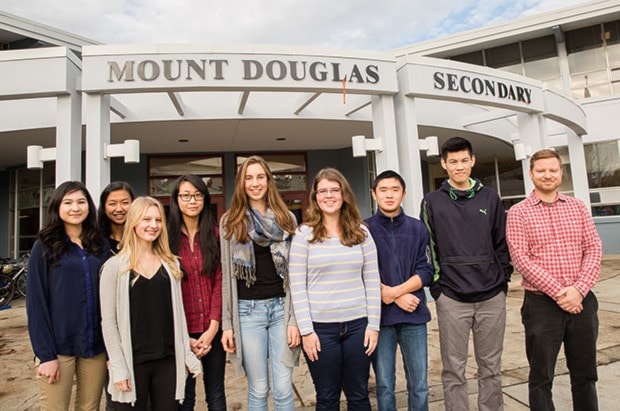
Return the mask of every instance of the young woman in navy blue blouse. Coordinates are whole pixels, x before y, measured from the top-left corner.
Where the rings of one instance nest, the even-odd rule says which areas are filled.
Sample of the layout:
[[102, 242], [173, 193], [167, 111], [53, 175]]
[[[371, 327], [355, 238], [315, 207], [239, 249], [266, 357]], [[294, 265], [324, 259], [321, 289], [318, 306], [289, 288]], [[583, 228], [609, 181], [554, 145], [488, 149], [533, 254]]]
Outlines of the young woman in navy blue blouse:
[[40, 390], [40, 405], [43, 410], [67, 410], [69, 406], [74, 377], [77, 383], [76, 390], [75, 409], [97, 411], [106, 375], [105, 350], [101, 329], [101, 319], [99, 301], [99, 269], [110, 255], [109, 245], [97, 225], [96, 208], [85, 186], [79, 181], [69, 181], [59, 185], [53, 193], [48, 207], [46, 224], [40, 231], [31, 252], [27, 285], [28, 297], [27, 301], [28, 329], [37, 364], [37, 378]]

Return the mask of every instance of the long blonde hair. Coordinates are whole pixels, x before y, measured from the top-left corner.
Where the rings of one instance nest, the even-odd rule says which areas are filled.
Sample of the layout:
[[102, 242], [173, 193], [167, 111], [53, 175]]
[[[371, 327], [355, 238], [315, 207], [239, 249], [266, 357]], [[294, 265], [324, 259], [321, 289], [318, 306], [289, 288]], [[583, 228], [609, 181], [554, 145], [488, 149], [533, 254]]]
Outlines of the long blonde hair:
[[340, 211], [339, 222], [339, 227], [341, 231], [340, 242], [346, 246], [351, 246], [363, 243], [366, 237], [366, 233], [361, 227], [364, 223], [358, 208], [357, 208], [355, 196], [346, 178], [336, 168], [324, 168], [317, 173], [314, 179], [309, 199], [309, 206], [306, 212], [306, 219], [305, 224], [312, 228], [313, 232], [310, 242], [320, 242], [325, 240], [328, 236], [327, 230], [324, 224], [323, 217], [323, 213], [318, 204], [317, 199], [317, 187], [319, 182], [325, 179], [336, 182], [340, 185], [343, 200], [343, 204]]
[[128, 262], [127, 270], [136, 270], [138, 261], [140, 256], [138, 253], [138, 240], [135, 228], [144, 218], [150, 207], [156, 206], [161, 214], [162, 222], [162, 229], [160, 235], [153, 241], [152, 246], [153, 253], [166, 264], [173, 276], [177, 279], [181, 279], [182, 273], [178, 266], [176, 257], [172, 253], [169, 247], [168, 233], [167, 233], [165, 212], [161, 203], [157, 200], [151, 197], [142, 196], [144, 197], [137, 197], [132, 203], [128, 210], [122, 238], [120, 245], [121, 249], [118, 255], [122, 255]]
[[229, 210], [224, 215], [222, 219], [226, 221], [224, 227], [226, 234], [225, 238], [229, 240], [232, 238], [241, 243], [245, 243], [249, 241], [248, 234], [248, 222], [246, 216], [246, 211], [249, 206], [248, 198], [245, 192], [245, 178], [249, 165], [258, 164], [263, 168], [267, 177], [267, 183], [266, 204], [274, 213], [277, 225], [284, 231], [292, 234], [295, 232], [296, 224], [284, 202], [278, 192], [276, 184], [271, 171], [267, 163], [262, 157], [254, 155], [246, 159], [239, 168], [235, 178], [235, 186]]

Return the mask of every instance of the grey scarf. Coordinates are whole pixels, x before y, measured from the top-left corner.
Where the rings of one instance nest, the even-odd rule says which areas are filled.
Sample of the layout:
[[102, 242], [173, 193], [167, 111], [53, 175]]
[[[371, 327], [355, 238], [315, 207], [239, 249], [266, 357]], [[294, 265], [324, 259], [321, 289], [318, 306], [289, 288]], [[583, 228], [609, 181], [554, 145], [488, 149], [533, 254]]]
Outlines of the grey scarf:
[[248, 207], [246, 211], [246, 217], [248, 221], [248, 234], [251, 241], [244, 243], [240, 243], [233, 239], [233, 244], [232, 259], [234, 275], [236, 279], [245, 280], [246, 286], [251, 287], [256, 281], [256, 268], [254, 252], [252, 241], [263, 247], [269, 246], [277, 274], [282, 278], [286, 279], [288, 264], [288, 257], [291, 239], [291, 235], [283, 230], [276, 222], [274, 212], [268, 207], [264, 217], [256, 210]]

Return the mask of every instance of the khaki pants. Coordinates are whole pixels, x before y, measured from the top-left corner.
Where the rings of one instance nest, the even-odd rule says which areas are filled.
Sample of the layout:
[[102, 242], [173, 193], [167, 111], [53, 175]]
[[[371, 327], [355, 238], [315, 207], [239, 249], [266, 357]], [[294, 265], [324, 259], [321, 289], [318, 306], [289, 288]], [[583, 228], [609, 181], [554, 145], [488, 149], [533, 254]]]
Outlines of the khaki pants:
[[41, 411], [53, 410], [64, 411], [69, 409], [72, 388], [75, 376], [76, 387], [75, 410], [91, 410], [95, 411], [99, 409], [99, 404], [106, 377], [106, 361], [105, 352], [90, 358], [84, 358], [69, 356], [58, 356], [60, 380], [48, 385], [48, 377], [37, 376], [40, 394], [40, 406]]
[[472, 332], [475, 358], [478, 368], [478, 411], [503, 411], [503, 395], [501, 383], [501, 359], [504, 338], [506, 317], [506, 294], [502, 292], [488, 300], [474, 303], [459, 302], [442, 294], [436, 301], [442, 363], [442, 379], [446, 411], [464, 411], [469, 410], [467, 379], [465, 374], [468, 355], [469, 336]]

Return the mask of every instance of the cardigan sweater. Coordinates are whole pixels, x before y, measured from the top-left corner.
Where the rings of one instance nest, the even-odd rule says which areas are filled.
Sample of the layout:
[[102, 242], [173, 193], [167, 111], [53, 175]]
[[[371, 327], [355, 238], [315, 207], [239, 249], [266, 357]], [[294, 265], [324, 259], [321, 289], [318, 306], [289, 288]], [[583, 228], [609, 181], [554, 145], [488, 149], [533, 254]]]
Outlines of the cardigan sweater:
[[[132, 345], [131, 341], [130, 304], [129, 294], [131, 274], [128, 268], [128, 262], [124, 256], [119, 255], [111, 257], [104, 265], [101, 274], [100, 291], [102, 318], [102, 326], [105, 344], [109, 359], [109, 378], [108, 391], [111, 395], [113, 401], [135, 404], [136, 398]], [[184, 397], [187, 370], [196, 375], [202, 372], [201, 363], [191, 350], [184, 312], [181, 292], [180, 281], [175, 278], [167, 265], [162, 260], [162, 264], [170, 277], [174, 326], [176, 377], [175, 400], [182, 401]], [[125, 392], [118, 391], [113, 383], [129, 379], [132, 390]]]
[[[238, 311], [238, 301], [237, 280], [234, 276], [232, 260], [232, 241], [226, 239], [227, 232], [224, 227], [226, 221], [223, 217], [220, 223], [221, 260], [222, 266], [222, 330], [233, 330], [233, 336], [236, 349], [234, 353], [228, 353], [228, 357], [232, 364], [235, 375], [240, 375], [243, 371], [242, 359], [243, 343], [241, 338], [239, 312]], [[284, 285], [285, 297], [284, 312], [286, 325], [290, 326], [297, 327], [297, 322], [293, 311], [288, 283], [288, 279], [285, 278]], [[299, 358], [301, 350], [300, 346], [290, 349], [287, 343], [287, 349], [285, 349], [282, 360], [285, 365], [289, 367], [297, 366], [299, 363]], [[281, 336], [286, 342], [287, 338], [286, 333]]]

